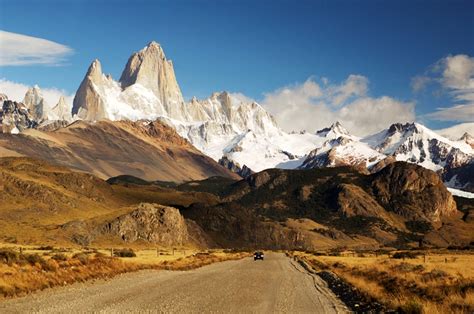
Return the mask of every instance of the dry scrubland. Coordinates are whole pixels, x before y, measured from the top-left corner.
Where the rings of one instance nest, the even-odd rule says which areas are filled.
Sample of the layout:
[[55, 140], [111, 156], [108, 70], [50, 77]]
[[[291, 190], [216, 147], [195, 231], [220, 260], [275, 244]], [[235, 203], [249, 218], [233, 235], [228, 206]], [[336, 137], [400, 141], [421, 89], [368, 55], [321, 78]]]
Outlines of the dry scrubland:
[[425, 251], [415, 252], [409, 251], [405, 252], [379, 254], [371, 253], [354, 253], [346, 252], [329, 254], [323, 253], [305, 253], [297, 252], [293, 255], [303, 260], [317, 271], [331, 271], [348, 283], [355, 287], [368, 300], [377, 301], [389, 308], [409, 313], [474, 313], [474, 252], [470, 251], [448, 252], [431, 252]]
[[187, 270], [196, 268], [220, 261], [239, 259], [250, 255], [244, 252], [222, 250], [210, 250], [202, 252], [189, 249], [146, 249], [142, 250], [122, 249], [114, 249], [112, 258], [112, 250], [94, 249], [81, 249], [25, 246], [20, 247], [6, 244], [0, 251], [0, 298], [23, 295], [37, 290], [80, 282], [93, 279], [106, 279], [122, 273], [146, 269], [181, 270]]

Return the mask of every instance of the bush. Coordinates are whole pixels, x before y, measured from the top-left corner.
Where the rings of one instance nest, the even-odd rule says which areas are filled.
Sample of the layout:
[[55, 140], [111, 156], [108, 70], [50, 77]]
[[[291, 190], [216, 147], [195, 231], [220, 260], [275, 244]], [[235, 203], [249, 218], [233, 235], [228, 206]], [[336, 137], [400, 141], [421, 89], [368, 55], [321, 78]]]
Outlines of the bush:
[[26, 254], [28, 255], [24, 255], [26, 261], [31, 265], [40, 264], [40, 265], [44, 265], [46, 264], [46, 260], [44, 258], [37, 254]]
[[423, 305], [417, 301], [412, 299], [406, 303], [401, 307], [401, 311], [404, 313], [411, 314], [422, 314], [423, 312]]
[[128, 249], [123, 249], [115, 251], [114, 252], [114, 256], [119, 257], [136, 257], [136, 256], [135, 252], [131, 249], [130, 248]]
[[87, 254], [81, 252], [73, 255], [73, 258], [78, 260], [84, 265], [88, 264], [89, 260], [89, 258]]
[[392, 258], [397, 259], [402, 259], [407, 258], [412, 259], [417, 258], [420, 254], [415, 252], [411, 252], [406, 251], [402, 252], [397, 252], [392, 255]]
[[43, 250], [47, 251], [45, 250], [50, 251], [54, 249], [54, 247], [52, 246], [39, 246], [41, 247], [37, 247], [36, 250]]
[[19, 259], [19, 254], [16, 252], [12, 250], [8, 249], [1, 249], [0, 252], [0, 262], [3, 263], [10, 265], [13, 263], [17, 263]]
[[65, 261], [67, 260], [67, 256], [65, 254], [59, 253], [57, 254], [55, 254], [50, 258], [57, 261]]
[[107, 257], [107, 255], [101, 252], [99, 252], [97, 251], [94, 256], [97, 258], [103, 258]]

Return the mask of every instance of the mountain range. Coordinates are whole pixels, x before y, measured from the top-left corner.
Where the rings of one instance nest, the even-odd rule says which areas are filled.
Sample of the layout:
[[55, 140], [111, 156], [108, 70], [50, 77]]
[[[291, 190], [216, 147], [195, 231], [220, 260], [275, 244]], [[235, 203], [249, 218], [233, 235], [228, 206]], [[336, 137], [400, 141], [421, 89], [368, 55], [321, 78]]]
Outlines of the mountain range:
[[435, 132], [415, 122], [396, 123], [370, 136], [360, 137], [353, 135], [338, 122], [314, 132], [284, 132], [264, 107], [237, 94], [218, 92], [205, 99], [184, 100], [174, 72], [173, 63], [167, 59], [159, 43], [152, 42], [130, 57], [118, 82], [104, 73], [99, 60], [93, 60], [70, 105], [61, 97], [56, 104], [47, 104], [38, 85], [29, 89], [23, 100], [10, 100], [6, 94], [0, 94], [0, 201], [0, 239], [5, 242], [71, 244], [85, 246], [136, 242], [163, 246], [188, 245], [203, 247], [253, 247], [303, 249], [346, 247], [361, 248], [468, 245], [473, 243], [474, 183], [474, 153], [470, 123]]
[[[277, 124], [274, 118], [259, 104], [227, 92], [218, 92], [203, 100], [193, 99], [185, 103], [171, 61], [167, 59], [161, 46], [157, 42], [152, 42], [130, 57], [118, 81], [103, 73], [100, 60], [93, 60], [75, 95], [71, 108], [62, 97], [54, 107], [46, 103], [41, 95], [41, 90], [36, 86], [28, 90], [22, 102], [10, 101], [6, 95], [1, 96], [3, 101], [0, 117], [3, 133], [20, 134], [15, 137], [2, 137], [2, 156], [20, 155], [52, 158], [60, 164], [95, 173], [103, 177], [116, 175], [118, 171], [107, 171], [88, 166], [78, 166], [82, 157], [62, 158], [49, 154], [50, 142], [33, 152], [25, 149], [36, 135], [43, 142], [57, 135], [78, 129], [74, 121], [81, 120], [82, 125], [89, 124], [96, 130], [102, 127], [110, 129], [114, 124], [120, 129], [128, 120], [130, 125], [148, 125], [161, 123], [169, 126], [199, 151], [224, 166], [244, 176], [270, 168], [293, 169], [304, 169], [343, 166], [351, 166], [367, 173], [374, 172], [395, 161], [405, 161], [417, 164], [437, 172], [449, 187], [474, 192], [473, 176], [462, 175], [464, 169], [472, 169], [474, 160], [472, 124], [464, 124], [453, 128], [435, 132], [418, 123], [402, 123], [394, 124], [376, 134], [362, 138], [352, 135], [338, 122], [314, 133], [306, 132], [284, 132]], [[172, 176], [161, 175], [157, 172], [140, 171], [124, 168], [121, 172], [148, 179], [166, 179], [173, 180]], [[77, 152], [69, 150], [69, 156], [76, 156]], [[184, 180], [178, 174], [175, 180]], [[454, 137], [462, 130], [462, 135]]]

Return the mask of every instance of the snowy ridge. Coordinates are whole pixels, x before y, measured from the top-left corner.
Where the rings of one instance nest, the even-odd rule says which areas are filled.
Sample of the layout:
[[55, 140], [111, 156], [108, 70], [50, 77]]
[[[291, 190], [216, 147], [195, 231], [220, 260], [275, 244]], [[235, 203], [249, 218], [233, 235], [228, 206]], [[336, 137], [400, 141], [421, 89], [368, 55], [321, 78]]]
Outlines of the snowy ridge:
[[362, 139], [362, 142], [366, 143], [374, 149], [383, 154], [394, 156], [396, 160], [416, 163], [426, 168], [436, 171], [444, 169], [446, 167], [455, 168], [467, 163], [473, 158], [473, 149], [466, 143], [458, 141], [452, 141], [439, 135], [431, 130], [418, 123], [408, 123], [404, 124], [394, 124], [387, 129], [374, 135]]
[[452, 195], [467, 198], [474, 199], [474, 193], [464, 191], [457, 189], [447, 187], [448, 190]]

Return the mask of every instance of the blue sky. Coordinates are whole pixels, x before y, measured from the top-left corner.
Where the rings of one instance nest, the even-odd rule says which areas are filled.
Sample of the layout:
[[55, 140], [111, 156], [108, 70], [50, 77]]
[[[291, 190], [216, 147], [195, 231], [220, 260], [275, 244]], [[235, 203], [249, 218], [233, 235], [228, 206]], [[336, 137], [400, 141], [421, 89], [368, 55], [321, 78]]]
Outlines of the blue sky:
[[[322, 86], [322, 77], [327, 78], [330, 84], [340, 85], [352, 74], [364, 76], [368, 81], [368, 90], [365, 96], [374, 98], [387, 96], [404, 103], [415, 102], [416, 118], [434, 129], [469, 120], [447, 121], [428, 115], [440, 107], [449, 107], [459, 103], [452, 94], [460, 91], [442, 80], [442, 70], [435, 69], [446, 57], [460, 55], [474, 57], [474, 1], [213, 1], [12, 1], [0, 0], [0, 30], [42, 38], [70, 47], [74, 51], [57, 65], [0, 66], [0, 78], [28, 85], [37, 84], [43, 87], [55, 87], [74, 94], [93, 58], [101, 59], [103, 71], [118, 79], [129, 56], [152, 40], [159, 42], [163, 47], [168, 58], [173, 60], [178, 81], [185, 97], [197, 96], [204, 99], [214, 91], [225, 90], [242, 93], [259, 101], [265, 101], [265, 96], [287, 86], [296, 86], [310, 79]], [[427, 77], [427, 83], [415, 92], [412, 85], [413, 77]]]

